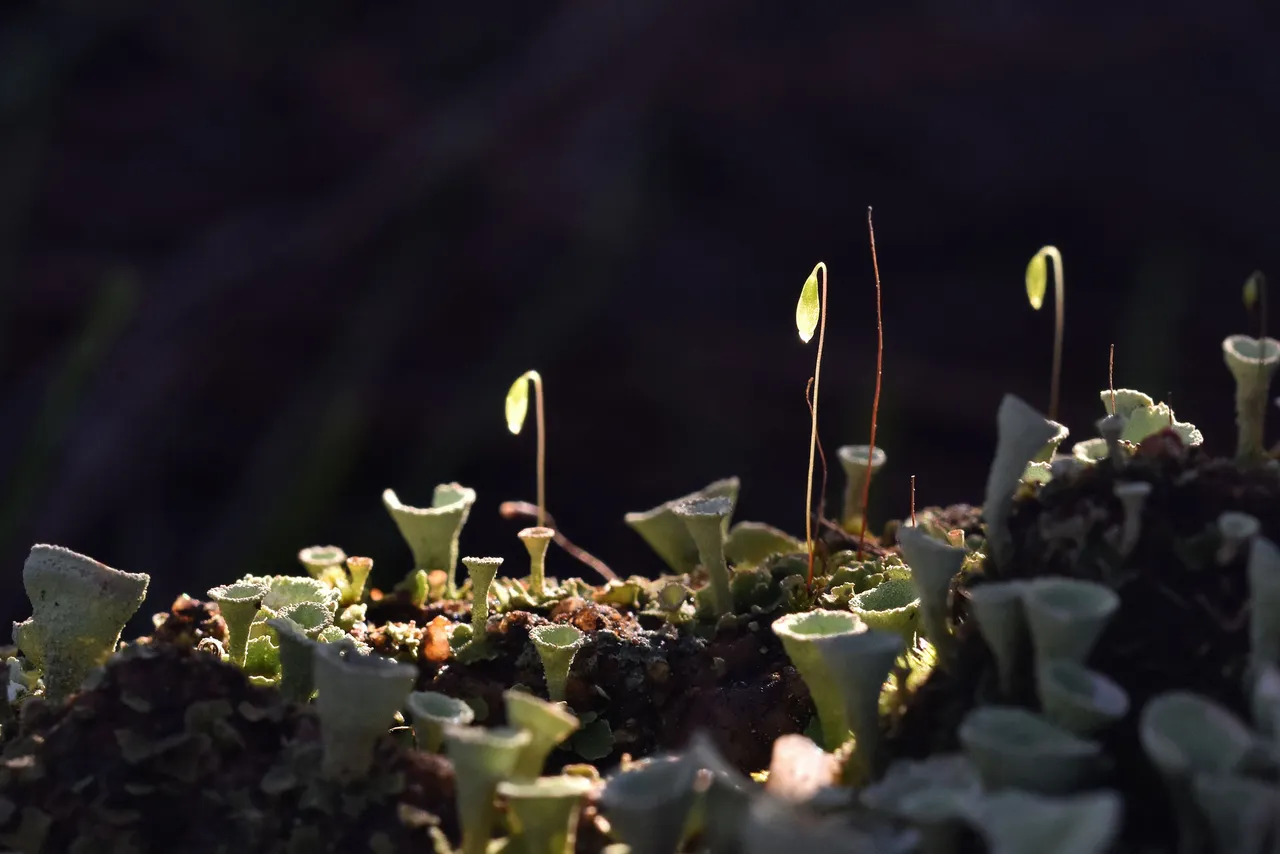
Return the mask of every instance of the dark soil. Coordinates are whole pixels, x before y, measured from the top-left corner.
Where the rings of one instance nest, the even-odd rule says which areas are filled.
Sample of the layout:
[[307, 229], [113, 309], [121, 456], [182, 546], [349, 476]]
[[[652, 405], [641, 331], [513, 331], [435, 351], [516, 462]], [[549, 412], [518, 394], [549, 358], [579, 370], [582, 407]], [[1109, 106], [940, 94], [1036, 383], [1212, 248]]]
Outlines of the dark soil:
[[0, 766], [0, 833], [12, 848], [24, 852], [194, 852], [214, 854], [241, 852], [431, 850], [426, 825], [436, 823], [456, 841], [452, 767], [440, 757], [410, 750], [389, 735], [380, 743], [371, 778], [345, 786], [325, 782], [318, 776], [318, 723], [308, 708], [283, 704], [276, 691], [252, 687], [239, 669], [180, 645], [154, 643], [135, 645], [113, 658], [93, 685], [56, 709], [35, 698], [23, 705], [21, 734], [6, 746]]
[[[1141, 751], [1137, 735], [1138, 712], [1152, 695], [1173, 689], [1201, 692], [1248, 720], [1241, 682], [1249, 646], [1248, 591], [1244, 550], [1221, 567], [1213, 559], [1220, 543], [1215, 520], [1228, 509], [1256, 515], [1267, 538], [1280, 538], [1280, 474], [1264, 467], [1247, 468], [1166, 442], [1149, 439], [1120, 472], [1106, 461], [1065, 479], [1055, 479], [1027, 500], [1017, 503], [1010, 522], [1015, 548], [1009, 566], [988, 565], [967, 583], [1061, 574], [1109, 584], [1120, 594], [1122, 605], [1090, 657], [1089, 666], [1116, 680], [1131, 696], [1131, 714], [1101, 737], [1116, 764], [1115, 784], [1127, 798], [1126, 837], [1136, 842], [1171, 845], [1173, 825], [1163, 787]], [[957, 750], [956, 727], [993, 679], [994, 662], [974, 627], [967, 624], [963, 595], [955, 597], [953, 612], [958, 622], [956, 656], [949, 670], [938, 668], [889, 725], [887, 751], [891, 757], [919, 757], [936, 750]], [[1154, 487], [1144, 507], [1141, 538], [1132, 554], [1122, 560], [1107, 537], [1124, 518], [1113, 488], [1118, 482], [1148, 480]]]
[[[575, 658], [566, 690], [566, 700], [575, 713], [608, 721], [614, 746], [606, 755], [584, 757], [565, 750], [553, 754], [551, 768], [588, 759], [607, 769], [626, 753], [635, 757], [682, 746], [697, 729], [706, 729], [730, 762], [747, 773], [768, 767], [773, 742], [779, 735], [803, 731], [813, 713], [807, 689], [769, 626], [780, 613], [762, 614], [744, 625], [722, 630], [710, 641], [665, 627], [646, 631], [633, 614], [575, 597], [560, 601], [544, 614], [516, 610], [489, 620], [487, 641], [493, 657], [469, 663], [430, 661], [419, 655], [423, 676], [418, 688], [481, 701], [489, 714], [476, 722], [492, 725], [504, 722], [502, 691], [520, 684], [545, 697], [545, 683], [541, 663], [527, 635], [531, 628], [547, 622], [572, 624], [588, 636]], [[433, 619], [425, 608], [419, 619]]]

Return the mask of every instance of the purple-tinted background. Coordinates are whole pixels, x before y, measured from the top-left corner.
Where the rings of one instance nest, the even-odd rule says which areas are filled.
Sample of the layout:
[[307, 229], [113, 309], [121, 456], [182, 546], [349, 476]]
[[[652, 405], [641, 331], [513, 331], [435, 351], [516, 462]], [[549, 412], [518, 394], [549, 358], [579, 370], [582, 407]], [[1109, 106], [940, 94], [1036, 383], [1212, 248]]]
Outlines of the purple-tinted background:
[[[1117, 344], [1117, 384], [1172, 396], [1179, 416], [1201, 425], [1215, 450], [1233, 449], [1232, 387], [1218, 348], [1225, 334], [1255, 331], [1238, 291], [1251, 269], [1275, 270], [1280, 69], [1261, 2], [1111, 3], [808, 3], [753, 0], [451, 3], [318, 0], [6, 3], [0, 10], [0, 550], [8, 617], [28, 614], [18, 581], [31, 542], [53, 541], [154, 578], [148, 611], [247, 571], [293, 571], [298, 547], [331, 542], [376, 559], [380, 584], [396, 580], [410, 560], [378, 497], [390, 485], [409, 503], [427, 501], [434, 483], [456, 479], [479, 490], [463, 553], [523, 555], [497, 503], [534, 495], [534, 435], [506, 433], [501, 398], [519, 372], [537, 367], [548, 384], [549, 505], [567, 534], [626, 574], [660, 566], [620, 517], [732, 473], [744, 479], [739, 515], [802, 531], [808, 416], [802, 396], [814, 353], [793, 331], [794, 299], [815, 260], [826, 259], [833, 275], [820, 411], [826, 448], [866, 440], [875, 366], [874, 294], [864, 210], [874, 204], [884, 289], [885, 355], [879, 438], [890, 459], [875, 488], [876, 521], [905, 512], [909, 475], [917, 474], [919, 504], [981, 499], [999, 397], [1008, 390], [1046, 406], [1053, 316], [1026, 306], [1023, 265], [1044, 242], [1065, 253], [1068, 321], [1062, 416], [1079, 440], [1092, 435], [1111, 342]], [[566, 555], [553, 555], [553, 571], [577, 571]]]

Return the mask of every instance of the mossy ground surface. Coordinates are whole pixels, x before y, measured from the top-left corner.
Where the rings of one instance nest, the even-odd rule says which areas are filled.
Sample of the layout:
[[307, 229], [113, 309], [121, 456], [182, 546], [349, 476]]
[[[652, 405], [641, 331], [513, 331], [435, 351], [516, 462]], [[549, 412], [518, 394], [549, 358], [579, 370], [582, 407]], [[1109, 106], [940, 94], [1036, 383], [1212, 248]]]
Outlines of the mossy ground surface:
[[[1104, 461], [1067, 478], [1057, 478], [1017, 505], [1010, 521], [1015, 547], [1012, 562], [961, 581], [952, 605], [957, 624], [956, 653], [950, 669], [936, 668], [921, 688], [890, 718], [887, 751], [892, 759], [958, 749], [956, 730], [962, 718], [977, 702], [993, 702], [994, 661], [968, 616], [962, 589], [992, 579], [1021, 579], [1060, 574], [1105, 583], [1120, 595], [1120, 607], [1086, 663], [1126, 688], [1131, 702], [1129, 715], [1101, 737], [1115, 765], [1112, 784], [1126, 797], [1125, 837], [1129, 843], [1172, 851], [1174, 824], [1163, 785], [1142, 752], [1137, 733], [1138, 712], [1153, 695], [1173, 689], [1203, 693], [1248, 720], [1242, 680], [1249, 648], [1246, 548], [1221, 566], [1215, 559], [1221, 540], [1216, 527], [1217, 516], [1228, 509], [1257, 516], [1267, 538], [1280, 539], [1280, 475], [1265, 467], [1247, 468], [1154, 438], [1145, 442], [1121, 470]], [[1143, 512], [1141, 537], [1133, 552], [1123, 559], [1113, 546], [1124, 512], [1113, 490], [1117, 483], [1139, 480], [1153, 484]], [[1017, 700], [1035, 708], [1033, 689]], [[1032, 675], [1023, 673], [1022, 686], [1032, 686]]]

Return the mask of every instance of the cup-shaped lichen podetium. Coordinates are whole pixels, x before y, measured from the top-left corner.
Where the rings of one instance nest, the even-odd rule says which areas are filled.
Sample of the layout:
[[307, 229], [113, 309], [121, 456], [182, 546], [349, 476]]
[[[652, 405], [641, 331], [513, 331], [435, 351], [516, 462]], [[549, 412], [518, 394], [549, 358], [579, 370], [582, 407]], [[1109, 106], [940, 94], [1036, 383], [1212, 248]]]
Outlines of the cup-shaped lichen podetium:
[[733, 510], [733, 504], [727, 498], [716, 497], [695, 500], [677, 506], [672, 510], [678, 518], [683, 521], [698, 550], [699, 562], [709, 574], [713, 606], [718, 617], [731, 613], [733, 608], [729, 571], [724, 552], [725, 530], [727, 521]]
[[1056, 432], [1036, 453], [1032, 458], [1031, 462], [1050, 462], [1058, 450], [1062, 442], [1066, 440], [1070, 434], [1069, 429], [1064, 425], [1058, 422], [1050, 420], [1049, 423], [1055, 428]]
[[529, 630], [530, 640], [534, 645], [542, 662], [548, 695], [551, 702], [560, 702], [564, 700], [567, 681], [572, 664], [578, 650], [585, 643], [586, 635], [575, 627], [567, 624], [545, 624]]
[[899, 634], [908, 644], [913, 641], [919, 619], [920, 601], [911, 580], [903, 578], [889, 578], [870, 589], [854, 595], [849, 602], [850, 610], [871, 629]]
[[884, 683], [897, 658], [905, 649], [904, 641], [899, 634], [873, 630], [861, 632], [834, 634], [818, 639], [814, 643], [843, 699], [845, 714], [855, 739], [854, 759], [861, 772], [860, 779], [864, 782], [869, 780], [877, 767], [875, 756], [879, 741], [879, 700]]
[[1068, 797], [1045, 797], [1022, 791], [1011, 790], [988, 794], [980, 799], [970, 819], [986, 843], [986, 850], [1006, 854], [1091, 854], [1110, 850], [1120, 832], [1123, 809], [1123, 799], [1114, 791], [1089, 792]]
[[449, 579], [447, 589], [450, 596], [457, 594], [456, 567], [459, 555], [459, 534], [476, 499], [475, 491], [455, 483], [436, 485], [430, 508], [411, 507], [402, 503], [392, 489], [383, 492], [383, 502], [413, 553], [415, 570], [445, 570]]
[[789, 658], [801, 675], [809, 690], [822, 730], [824, 746], [829, 750], [835, 750], [848, 738], [849, 723], [842, 691], [821, 650], [820, 644], [839, 636], [853, 635], [867, 631], [867, 627], [855, 614], [845, 611], [816, 609], [782, 616], [773, 622], [772, 629], [780, 639]]
[[580, 727], [579, 719], [562, 704], [549, 702], [523, 691], [507, 690], [503, 694], [508, 723], [531, 733], [531, 740], [523, 750], [512, 773], [512, 778], [516, 780], [533, 780], [541, 774], [547, 758], [553, 749], [562, 743]]
[[24, 565], [23, 580], [25, 591], [32, 605], [32, 617], [14, 625], [14, 639], [26, 658], [43, 669], [47, 698], [58, 702], [78, 689], [85, 678], [94, 668], [102, 665], [115, 649], [124, 626], [145, 598], [150, 576], [116, 570], [88, 557], [58, 546], [39, 544], [33, 547]]
[[345, 564], [347, 569], [347, 583], [343, 586], [340, 605], [346, 606], [358, 603], [363, 599], [365, 585], [373, 567], [373, 562], [371, 558], [359, 556], [347, 557]]
[[562, 775], [519, 782], [501, 782], [496, 791], [506, 801], [516, 849], [523, 854], [569, 854], [574, 850], [579, 813], [583, 798], [595, 785], [589, 780], [579, 776]]
[[1107, 455], [1111, 462], [1117, 469], [1123, 467], [1127, 459], [1126, 450], [1121, 440], [1127, 427], [1127, 419], [1121, 416], [1112, 414], [1098, 420], [1095, 425], [1107, 448]]
[[275, 617], [267, 620], [266, 625], [275, 632], [278, 643], [281, 672], [279, 690], [290, 701], [302, 703], [308, 702], [315, 691], [314, 664], [315, 648], [320, 644], [291, 619], [284, 617]]
[[1193, 797], [1199, 811], [1205, 816], [1213, 844], [1212, 850], [1220, 852], [1261, 852], [1267, 850], [1267, 841], [1271, 841], [1271, 851], [1276, 851], [1275, 841], [1280, 819], [1280, 787], [1274, 783], [1243, 776], [1219, 774], [1202, 774], [1195, 778], [1193, 784]]
[[675, 757], [657, 756], [640, 765], [609, 778], [599, 800], [599, 805], [617, 837], [629, 847], [631, 854], [670, 854], [678, 849], [694, 799], [693, 785], [699, 769], [689, 756]]
[[1008, 565], [1012, 555], [1012, 544], [1007, 522], [1015, 494], [1029, 462], [1058, 432], [1058, 427], [1015, 395], [1005, 394], [997, 414], [997, 448], [987, 479], [983, 509], [991, 552], [997, 566]]
[[488, 557], [484, 558], [468, 557], [463, 559], [463, 563], [467, 570], [472, 583], [472, 638], [475, 643], [483, 643], [486, 637], [486, 629], [488, 617], [488, 592], [504, 560], [499, 557]]
[[1195, 806], [1194, 779], [1207, 774], [1234, 774], [1242, 772], [1259, 747], [1258, 736], [1228, 709], [1208, 699], [1186, 691], [1163, 693], [1147, 702], [1139, 717], [1139, 740], [1148, 758], [1161, 774], [1169, 794], [1178, 828], [1180, 850], [1198, 850], [1206, 831], [1204, 821]]
[[902, 526], [898, 532], [898, 540], [903, 557], [911, 568], [911, 581], [920, 600], [921, 622], [924, 635], [940, 653], [946, 653], [950, 645], [951, 635], [947, 624], [948, 602], [952, 579], [959, 573], [967, 554], [965, 549], [949, 545], [934, 538], [916, 526]]
[[545, 560], [549, 545], [555, 534], [553, 529], [541, 526], [522, 529], [517, 535], [524, 544], [530, 556], [530, 592], [536, 599], [545, 596]]
[[1080, 738], [1021, 708], [991, 705], [977, 707], [968, 714], [957, 731], [962, 750], [978, 770], [986, 789], [1016, 788], [1047, 795], [1069, 794], [1092, 782], [1103, 769], [1102, 749], [1098, 743]]
[[841, 521], [842, 527], [849, 533], [860, 534], [864, 522], [863, 515], [862, 496], [866, 482], [874, 477], [887, 461], [887, 454], [879, 447], [872, 448], [867, 445], [851, 445], [838, 448], [837, 455], [845, 475]]
[[496, 813], [494, 798], [498, 784], [509, 777], [522, 750], [531, 738], [527, 731], [506, 727], [495, 728], [448, 726], [445, 730], [445, 752], [455, 767], [457, 808], [463, 836], [462, 854], [486, 854]]
[[1042, 577], [1026, 582], [1021, 589], [1024, 607], [1038, 667], [1049, 660], [1062, 659], [1082, 664], [1088, 657], [1106, 625], [1114, 615], [1120, 604], [1119, 596], [1111, 589], [1099, 583], [1062, 577]]
[[374, 654], [361, 655], [352, 643], [317, 644], [313, 652], [314, 677], [318, 693], [315, 707], [320, 721], [323, 746], [323, 771], [326, 777], [352, 779], [363, 777], [371, 767], [376, 740], [388, 731], [391, 720], [402, 707], [416, 680], [417, 668], [410, 664], [402, 664]]
[[1007, 700], [1012, 700], [1018, 693], [1018, 680], [1027, 669], [1028, 631], [1023, 596], [1024, 581], [1005, 581], [984, 583], [970, 587], [966, 594], [980, 634], [995, 657], [1000, 695]]
[[299, 551], [298, 556], [299, 561], [311, 577], [319, 579], [325, 576], [327, 571], [341, 567], [346, 559], [346, 554], [342, 549], [336, 546], [317, 546], [309, 546]]
[[1051, 660], [1041, 664], [1037, 670], [1037, 690], [1044, 716], [1047, 720], [1077, 735], [1088, 737], [1123, 718], [1129, 711], [1129, 697], [1122, 687], [1104, 675], [1088, 669], [1077, 663], [1063, 660]]
[[218, 604], [220, 612], [227, 626], [229, 660], [238, 665], [243, 665], [251, 625], [270, 589], [267, 585], [256, 581], [243, 581], [228, 585], [223, 585], [210, 589], [207, 595]]
[[1123, 510], [1123, 523], [1118, 549], [1122, 556], [1128, 556], [1137, 545], [1141, 537], [1143, 509], [1147, 499], [1153, 491], [1152, 484], [1146, 481], [1122, 481], [1114, 484], [1113, 493], [1120, 502]]
[[[713, 482], [700, 490], [666, 502], [647, 511], [627, 513], [624, 518], [625, 523], [639, 533], [654, 551], [678, 574], [693, 572], [698, 563], [699, 552], [696, 544], [682, 521], [673, 512], [675, 507], [696, 500], [715, 497], [726, 497], [731, 504], [736, 504], [740, 483], [738, 478], [732, 477]], [[728, 522], [727, 518], [724, 525], [727, 537]]]
[[1232, 335], [1223, 340], [1224, 361], [1236, 381], [1236, 415], [1238, 431], [1237, 458], [1242, 461], [1259, 461], [1265, 456], [1264, 429], [1269, 386], [1276, 370], [1280, 365], [1280, 341], [1269, 337], [1260, 340], [1246, 335]]
[[1268, 665], [1280, 665], [1280, 549], [1267, 537], [1255, 536], [1250, 547], [1247, 568], [1250, 592], [1250, 613], [1251, 667], [1256, 670]]
[[419, 749], [432, 753], [438, 753], [443, 743], [446, 726], [466, 726], [474, 721], [475, 713], [471, 706], [464, 701], [438, 692], [424, 691], [409, 693], [406, 704], [413, 722], [413, 727]]

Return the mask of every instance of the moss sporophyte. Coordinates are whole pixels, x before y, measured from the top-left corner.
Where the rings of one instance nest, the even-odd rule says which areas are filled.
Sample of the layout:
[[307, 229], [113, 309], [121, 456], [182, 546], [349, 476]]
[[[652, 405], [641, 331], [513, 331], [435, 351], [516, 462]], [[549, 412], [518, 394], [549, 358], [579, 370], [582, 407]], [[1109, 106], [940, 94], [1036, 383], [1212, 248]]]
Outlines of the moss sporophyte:
[[[646, 852], [864, 851], [951, 854], [981, 845], [1004, 854], [1270, 851], [1280, 828], [1280, 463], [1266, 450], [1264, 414], [1280, 345], [1265, 333], [1225, 337], [1222, 355], [1236, 384], [1237, 448], [1217, 458], [1200, 430], [1146, 393], [1115, 386], [1113, 355], [1094, 436], [1064, 447], [1069, 430], [1057, 420], [1061, 350], [1061, 260], [1047, 246], [1027, 269], [1028, 298], [1040, 304], [1052, 260], [1059, 308], [1048, 417], [1011, 393], [1000, 400], [982, 506], [914, 507], [876, 533], [867, 517], [867, 486], [886, 458], [876, 444], [877, 391], [869, 443], [839, 449], [847, 483], [840, 525], [813, 508], [820, 360], [813, 373], [805, 538], [758, 521], [734, 521], [741, 482], [733, 476], [623, 518], [652, 550], [662, 573], [589, 583], [546, 561], [551, 541], [593, 569], [604, 565], [565, 541], [546, 510], [541, 376], [526, 372], [507, 395], [508, 428], [521, 429], [532, 386], [538, 418], [538, 502], [513, 511], [538, 523], [516, 533], [529, 558], [527, 576], [498, 557], [458, 557], [475, 490], [442, 482], [420, 508], [386, 490], [382, 502], [408, 545], [390, 589], [370, 588], [373, 561], [332, 545], [302, 548], [293, 574], [231, 574], [201, 600], [184, 595], [154, 618], [151, 634], [120, 643], [122, 629], [144, 599], [150, 580], [51, 545], [33, 547], [22, 574], [33, 615], [15, 626], [0, 717], [0, 848], [26, 853], [170, 850], [189, 835], [211, 850], [527, 853]], [[801, 290], [796, 330], [822, 348], [827, 270], [819, 263]], [[1253, 276], [1245, 302], [1266, 317], [1264, 281]], [[877, 388], [882, 354], [878, 266], [869, 216], [878, 319]]]

